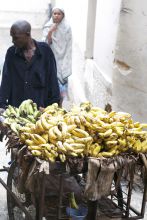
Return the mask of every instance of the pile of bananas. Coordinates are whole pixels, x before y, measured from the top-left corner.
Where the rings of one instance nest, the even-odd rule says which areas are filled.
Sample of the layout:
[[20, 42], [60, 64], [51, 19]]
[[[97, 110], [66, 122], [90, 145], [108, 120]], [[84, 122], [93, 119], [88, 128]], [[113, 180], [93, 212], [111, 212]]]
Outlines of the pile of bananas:
[[86, 157], [109, 157], [120, 154], [120, 153], [129, 151], [147, 153], [147, 131], [142, 129], [147, 128], [147, 124], [140, 123], [134, 121], [129, 113], [112, 111], [109, 113], [101, 108], [95, 107], [89, 102], [85, 102], [78, 106], [74, 106], [68, 112], [64, 109], [59, 107], [56, 103], [45, 108], [41, 112], [37, 110], [37, 105], [30, 99], [25, 101], [17, 108], [13, 107], [9, 105], [3, 114], [5, 118], [4, 123], [9, 125], [14, 132], [18, 135], [22, 143], [26, 144], [28, 146], [28, 150], [31, 151], [32, 155], [37, 156], [45, 160], [55, 161], [58, 157], [63, 163], [69, 155], [75, 157], [81, 156], [80, 157], [88, 156]]
[[55, 161], [58, 157], [63, 162], [70, 156], [78, 157], [78, 156], [82, 157], [86, 156], [91, 157], [110, 157], [128, 151], [132, 151], [136, 153], [140, 152], [147, 153], [147, 131], [142, 129], [147, 128], [147, 124], [142, 124], [138, 122], [134, 122], [129, 113], [112, 111], [109, 113], [100, 108], [92, 106], [91, 102], [85, 102], [78, 106], [73, 106], [71, 110], [68, 112], [64, 109], [58, 107], [56, 103], [45, 108], [42, 113], [39, 119], [34, 123], [28, 123], [20, 129], [19, 134], [20, 140], [28, 146], [29, 151], [31, 151], [32, 155], [37, 156], [45, 160]]
[[33, 103], [33, 101], [29, 99], [24, 101], [23, 101], [19, 107], [19, 108], [14, 107], [10, 105], [9, 105], [5, 111], [4, 110], [3, 117], [5, 118], [4, 123], [9, 125], [13, 131], [17, 134], [18, 134], [20, 129], [28, 123], [28, 124], [32, 123], [34, 124], [40, 115], [41, 114], [40, 111], [38, 111], [36, 103]]

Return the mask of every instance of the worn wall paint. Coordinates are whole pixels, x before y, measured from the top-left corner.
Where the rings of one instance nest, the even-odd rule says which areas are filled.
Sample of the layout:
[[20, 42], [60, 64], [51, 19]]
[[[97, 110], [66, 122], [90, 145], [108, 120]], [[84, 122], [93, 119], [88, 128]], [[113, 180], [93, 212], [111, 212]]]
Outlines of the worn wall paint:
[[116, 67], [113, 72], [113, 105], [116, 110], [120, 110], [130, 112], [133, 116], [134, 119], [142, 121], [147, 121], [147, 76], [146, 72], [147, 68], [147, 15], [147, 4], [146, 0], [142, 0], [140, 5], [140, 0], [134, 0], [126, 1], [128, 0], [123, 0], [120, 14], [120, 18], [118, 36], [116, 45], [115, 56], [116, 63], [115, 64]]
[[111, 81], [112, 80], [113, 64], [115, 47], [118, 27], [120, 10], [121, 0], [108, 0], [110, 1], [104, 0], [98, 0], [97, 5], [96, 29], [95, 31], [94, 52], [94, 59], [98, 66], [101, 71], [101, 74], [105, 75], [105, 77]]

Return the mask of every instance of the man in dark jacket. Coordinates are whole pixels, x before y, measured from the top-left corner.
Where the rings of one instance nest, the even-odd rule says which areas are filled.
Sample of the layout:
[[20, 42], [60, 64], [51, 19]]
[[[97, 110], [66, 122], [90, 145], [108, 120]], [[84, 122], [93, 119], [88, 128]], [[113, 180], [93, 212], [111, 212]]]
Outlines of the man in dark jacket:
[[0, 108], [4, 108], [8, 105], [10, 105], [18, 107], [22, 101], [27, 99], [31, 99], [40, 107], [45, 107], [48, 105], [55, 103], [59, 103], [60, 99], [57, 75], [56, 65], [54, 56], [51, 50], [47, 44], [43, 42], [38, 42], [31, 38], [31, 26], [28, 22], [23, 20], [24, 21], [18, 21], [13, 24], [10, 30], [10, 34], [14, 45], [10, 47], [7, 51], [6, 55], [3, 69], [1, 85], [0, 90]]

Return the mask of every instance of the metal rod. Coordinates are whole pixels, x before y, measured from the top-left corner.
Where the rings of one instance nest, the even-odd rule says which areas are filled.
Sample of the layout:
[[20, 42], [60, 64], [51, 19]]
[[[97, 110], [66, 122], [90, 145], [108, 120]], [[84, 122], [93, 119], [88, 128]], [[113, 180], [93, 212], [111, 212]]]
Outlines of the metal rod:
[[60, 177], [60, 181], [59, 194], [59, 198], [58, 211], [58, 220], [62, 219], [61, 218], [61, 210], [62, 204], [63, 190], [63, 176], [61, 173]]
[[0, 182], [3, 186], [13, 198], [20, 208], [25, 214], [28, 220], [33, 220], [33, 219], [29, 213], [26, 209], [18, 199], [16, 196], [9, 188], [1, 178], [0, 177]]
[[131, 169], [130, 176], [129, 186], [128, 195], [126, 206], [126, 211], [125, 216], [128, 217], [129, 217], [129, 210], [131, 199], [133, 184], [134, 174], [135, 170], [135, 166], [133, 163], [130, 168]]
[[[141, 216], [141, 213], [130, 205], [130, 210], [131, 210], [137, 215]], [[127, 205], [127, 202], [123, 201], [124, 204]], [[129, 218], [130, 218], [130, 217], [129, 216]]]
[[42, 182], [41, 187], [42, 185], [41, 189], [42, 188], [40, 192], [40, 196], [39, 207], [39, 219], [37, 220], [42, 220], [44, 212], [44, 204], [45, 190], [45, 183], [46, 177], [44, 171], [43, 173]]
[[88, 214], [86, 219], [89, 220], [96, 220], [97, 209], [97, 205], [98, 201], [97, 200], [95, 201], [91, 201], [89, 199], [87, 204], [88, 206]]
[[145, 170], [144, 173], [145, 177], [144, 175], [144, 189], [143, 198], [141, 211], [141, 215], [144, 217], [146, 203], [147, 195], [147, 160], [144, 154], [141, 154], [141, 158], [143, 162]]

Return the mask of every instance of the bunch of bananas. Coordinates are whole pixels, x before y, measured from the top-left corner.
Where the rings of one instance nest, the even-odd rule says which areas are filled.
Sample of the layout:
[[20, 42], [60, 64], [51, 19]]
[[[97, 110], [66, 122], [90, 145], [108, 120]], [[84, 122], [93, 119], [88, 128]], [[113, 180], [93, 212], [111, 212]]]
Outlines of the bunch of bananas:
[[[110, 113], [98, 107], [93, 106], [90, 102], [85, 102], [78, 106], [74, 105], [68, 113], [65, 109], [61, 108], [55, 103], [42, 110], [42, 113], [36, 122], [31, 122], [27, 123], [22, 127], [18, 127], [20, 140], [28, 146], [29, 151], [31, 151], [32, 155], [37, 156], [43, 159], [54, 161], [58, 158], [63, 162], [70, 156], [78, 157], [78, 156], [82, 157], [86, 156], [91, 157], [110, 157], [119, 154], [123, 152], [132, 151], [136, 153], [140, 152], [147, 153], [147, 131], [143, 128], [147, 128], [147, 124], [140, 123], [134, 121], [129, 113], [111, 111]], [[33, 111], [28, 109], [25, 102], [24, 106], [25, 110], [21, 107], [20, 110], [21, 114], [28, 114]], [[29, 101], [29, 106], [33, 103]], [[39, 114], [37, 113], [35, 109], [35, 115]], [[24, 119], [28, 120], [28, 117]]]
[[142, 124], [138, 122], [134, 123], [129, 113], [119, 112], [115, 112], [113, 111], [109, 113], [98, 107], [93, 107], [90, 102], [85, 102], [78, 106], [73, 106], [72, 111], [67, 112], [63, 109], [59, 108], [57, 104], [54, 104], [44, 109], [42, 114], [38, 120], [35, 125], [23, 128], [22, 132], [20, 132], [20, 138], [24, 143], [28, 145], [28, 148], [34, 156], [38, 156], [42, 158], [42, 159], [54, 161], [58, 158], [63, 162], [65, 161], [68, 156], [81, 157], [85, 156], [98, 157], [110, 157], [121, 153], [130, 150], [137, 152], [147, 152], [147, 131], [143, 131], [143, 128], [147, 128], [147, 124]]
[[38, 156], [42, 158], [43, 159], [48, 159], [52, 161], [55, 161], [58, 156], [63, 163], [65, 161], [67, 156], [84, 156], [85, 153], [87, 148], [88, 144], [92, 143], [93, 140], [91, 136], [85, 131], [79, 128], [78, 129], [76, 125], [69, 125], [65, 123], [63, 115], [57, 115], [57, 111], [56, 113], [56, 117], [50, 115], [45, 112], [44, 112], [36, 123], [37, 124], [33, 125], [31, 124], [22, 128], [19, 133], [21, 141], [28, 145], [28, 148], [34, 156]]
[[29, 123], [35, 123], [38, 118], [40, 115], [41, 114], [40, 111], [37, 110], [37, 106], [35, 102], [34, 104], [33, 101], [29, 99], [24, 101], [23, 101], [19, 107], [19, 108], [14, 107], [10, 105], [9, 104], [6, 110], [5, 110], [3, 114], [4, 118], [5, 118], [4, 123], [9, 125], [13, 131], [17, 134], [18, 134], [22, 127]]

